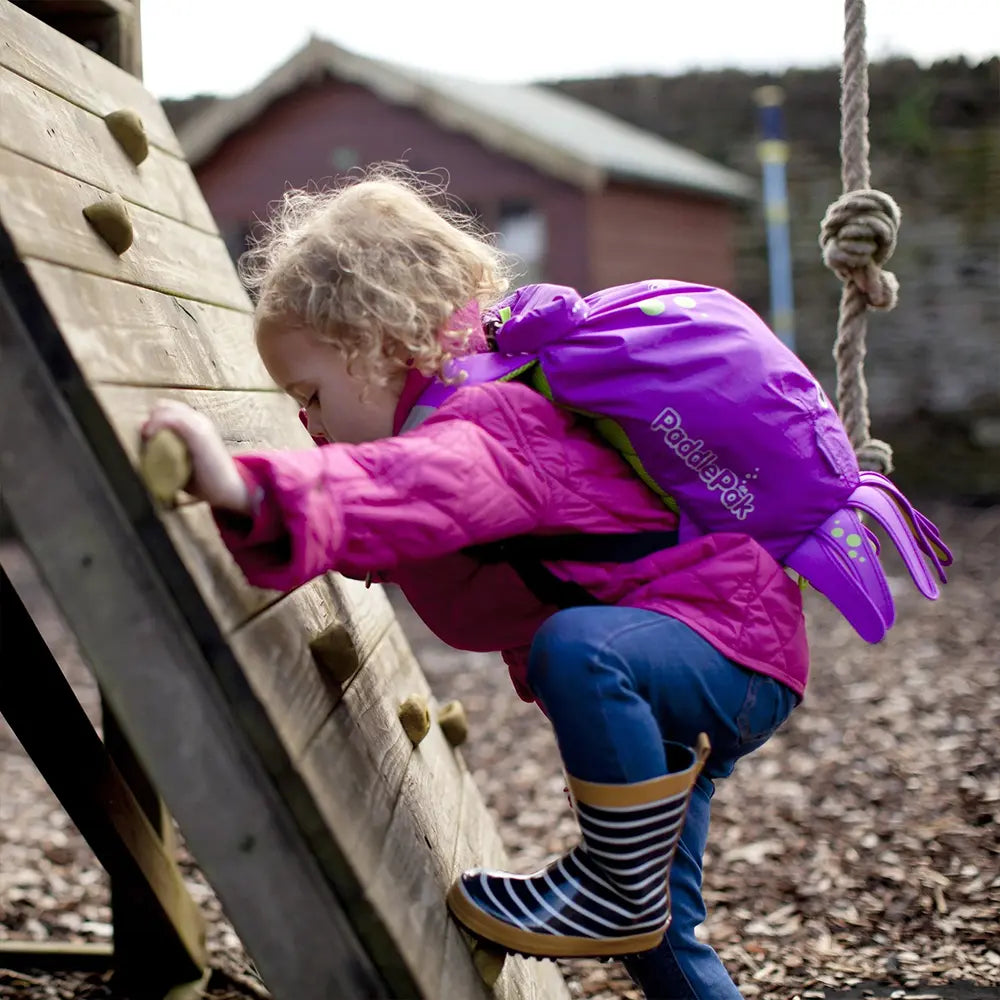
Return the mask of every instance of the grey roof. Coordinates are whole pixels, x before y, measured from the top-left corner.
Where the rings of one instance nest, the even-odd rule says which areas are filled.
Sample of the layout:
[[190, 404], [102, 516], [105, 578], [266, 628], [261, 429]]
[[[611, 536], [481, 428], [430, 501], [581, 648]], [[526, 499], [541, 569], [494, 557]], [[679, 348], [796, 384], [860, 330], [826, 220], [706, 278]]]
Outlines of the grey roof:
[[750, 178], [575, 99], [539, 86], [486, 83], [442, 75], [356, 55], [325, 40], [315, 38], [250, 91], [231, 99], [216, 101], [179, 128], [178, 135], [190, 162], [195, 166], [213, 153], [229, 135], [246, 126], [276, 100], [307, 82], [328, 75], [364, 86], [390, 102], [414, 107], [441, 125], [475, 137], [481, 143], [584, 189], [599, 190], [611, 179], [692, 191], [726, 200], [749, 200], [756, 196], [757, 185]]

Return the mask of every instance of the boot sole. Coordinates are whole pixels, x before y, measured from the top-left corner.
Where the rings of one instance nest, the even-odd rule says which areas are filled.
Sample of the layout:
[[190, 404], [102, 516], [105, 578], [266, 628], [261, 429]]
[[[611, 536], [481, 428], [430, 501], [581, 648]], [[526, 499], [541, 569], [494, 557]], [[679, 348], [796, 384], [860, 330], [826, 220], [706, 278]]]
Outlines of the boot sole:
[[658, 946], [663, 939], [666, 929], [618, 938], [593, 938], [542, 934], [513, 927], [483, 912], [466, 894], [459, 881], [448, 892], [447, 903], [454, 916], [469, 930], [486, 941], [525, 956], [539, 958], [599, 958], [635, 954], [650, 950]]

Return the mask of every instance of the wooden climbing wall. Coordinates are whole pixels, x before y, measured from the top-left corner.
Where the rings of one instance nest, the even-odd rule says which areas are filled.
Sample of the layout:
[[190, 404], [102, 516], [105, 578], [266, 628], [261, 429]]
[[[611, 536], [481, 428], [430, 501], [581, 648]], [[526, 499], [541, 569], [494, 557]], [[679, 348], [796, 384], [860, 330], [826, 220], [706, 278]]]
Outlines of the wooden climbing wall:
[[[466, 940], [446, 912], [444, 893], [460, 868], [504, 861], [499, 839], [466, 768], [436, 725], [416, 749], [403, 733], [395, 712], [405, 696], [431, 693], [382, 592], [328, 573], [287, 596], [248, 587], [217, 537], [207, 508], [192, 502], [167, 512], [155, 509], [136, 472], [138, 429], [155, 399], [169, 395], [209, 413], [233, 449], [311, 446], [290, 401], [274, 389], [253, 352], [250, 305], [162, 109], [136, 79], [0, 0], [0, 476], [16, 529], [74, 632], [110, 703], [273, 993], [289, 1000], [378, 997], [474, 1000], [478, 997], [557, 1000], [568, 995], [554, 964], [508, 959], [492, 992], [476, 972]], [[104, 244], [84, 218], [83, 208], [116, 192], [126, 201], [135, 241], [120, 258]], [[102, 116], [123, 107], [139, 112], [151, 142], [149, 157], [136, 167], [108, 132]], [[357, 668], [340, 680], [311, 655], [310, 641], [337, 624], [349, 640], [345, 659]]]

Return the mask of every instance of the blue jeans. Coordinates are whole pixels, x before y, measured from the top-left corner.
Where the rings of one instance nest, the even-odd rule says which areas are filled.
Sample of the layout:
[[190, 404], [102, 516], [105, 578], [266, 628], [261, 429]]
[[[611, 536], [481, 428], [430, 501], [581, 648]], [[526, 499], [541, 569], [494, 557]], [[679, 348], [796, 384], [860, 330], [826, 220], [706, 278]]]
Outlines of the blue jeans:
[[699, 732], [708, 734], [713, 748], [694, 790], [669, 879], [673, 920], [660, 947], [626, 960], [626, 968], [651, 1000], [739, 1000], [740, 995], [715, 951], [695, 937], [695, 929], [707, 916], [702, 894], [702, 864], [715, 779], [730, 776], [738, 759], [761, 746], [782, 723], [797, 703], [796, 695], [782, 683], [734, 664], [684, 623], [654, 612], [630, 608], [603, 606], [565, 609], [550, 617], [539, 630], [532, 644], [528, 674], [530, 686], [552, 723], [567, 772], [574, 777], [600, 783], [634, 783], [665, 774], [664, 739], [694, 747]]

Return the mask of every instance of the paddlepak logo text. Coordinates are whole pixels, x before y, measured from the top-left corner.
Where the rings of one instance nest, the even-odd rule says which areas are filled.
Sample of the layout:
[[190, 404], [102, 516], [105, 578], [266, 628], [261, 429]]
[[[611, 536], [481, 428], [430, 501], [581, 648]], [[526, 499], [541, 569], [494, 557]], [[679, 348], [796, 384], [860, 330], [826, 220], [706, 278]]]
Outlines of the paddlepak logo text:
[[723, 507], [739, 520], [743, 520], [754, 511], [755, 496], [747, 486], [747, 481], [732, 470], [721, 465], [716, 454], [700, 439], [692, 438], [683, 427], [680, 414], [668, 406], [660, 412], [650, 425], [652, 429], [662, 432], [665, 444], [679, 458], [704, 482], [710, 492], [717, 492], [719, 501]]

